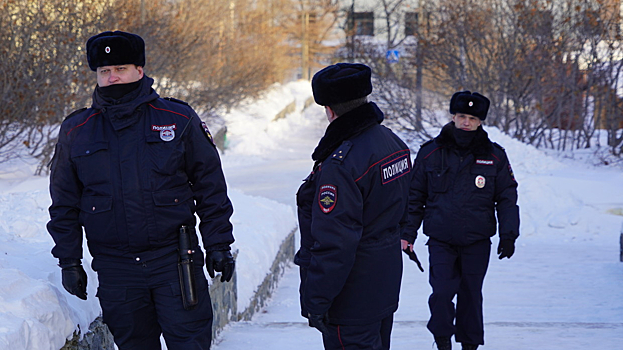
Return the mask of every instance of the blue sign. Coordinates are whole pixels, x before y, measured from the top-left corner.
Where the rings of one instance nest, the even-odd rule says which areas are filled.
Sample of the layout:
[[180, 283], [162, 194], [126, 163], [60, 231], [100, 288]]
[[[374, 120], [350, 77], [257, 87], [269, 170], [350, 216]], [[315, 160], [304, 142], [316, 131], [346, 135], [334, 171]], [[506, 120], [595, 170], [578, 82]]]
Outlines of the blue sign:
[[386, 54], [386, 58], [389, 64], [390, 63], [398, 63], [400, 55], [400, 52], [397, 50], [388, 50]]

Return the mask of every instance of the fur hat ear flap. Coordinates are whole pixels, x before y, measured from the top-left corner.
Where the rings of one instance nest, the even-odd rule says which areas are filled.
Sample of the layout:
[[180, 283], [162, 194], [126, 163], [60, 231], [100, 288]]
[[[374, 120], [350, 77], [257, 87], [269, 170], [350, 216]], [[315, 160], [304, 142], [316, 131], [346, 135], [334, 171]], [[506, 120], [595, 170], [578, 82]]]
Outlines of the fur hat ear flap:
[[338, 63], [337, 64], [326, 67], [315, 74], [312, 80], [312, 88], [315, 102], [322, 106], [330, 106], [346, 102], [367, 96], [372, 92], [371, 73], [371, 68], [364, 64]]
[[472, 93], [469, 91], [461, 91], [453, 94], [452, 99], [451, 97], [449, 112], [453, 115], [457, 113], [468, 114], [477, 117], [481, 120], [485, 120], [487, 115], [490, 104], [490, 102], [488, 98], [476, 92]]
[[86, 46], [88, 63], [91, 70], [96, 71], [97, 67], [115, 65], [132, 64], [139, 66], [144, 67], [145, 63], [145, 45], [143, 40], [139, 35], [118, 31], [107, 31], [91, 37], [87, 42]]

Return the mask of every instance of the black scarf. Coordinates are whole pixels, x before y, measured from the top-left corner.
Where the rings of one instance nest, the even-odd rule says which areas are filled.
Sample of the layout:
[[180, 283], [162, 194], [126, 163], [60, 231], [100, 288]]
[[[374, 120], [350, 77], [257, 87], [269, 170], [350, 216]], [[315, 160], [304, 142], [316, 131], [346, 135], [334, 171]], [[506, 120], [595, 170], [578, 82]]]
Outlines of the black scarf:
[[138, 89], [141, 85], [142, 79], [135, 82], [123, 84], [113, 84], [108, 86], [102, 87], [97, 86], [96, 89], [99, 93], [102, 98], [106, 100], [113, 101], [119, 100], [127, 94]]
[[477, 130], [469, 131], [463, 130], [455, 127], [453, 131], [453, 135], [456, 143], [459, 148], [462, 148], [467, 149], [473, 140], [477, 132]]
[[319, 143], [312, 155], [312, 159], [317, 162], [322, 161], [328, 157], [342, 142], [351, 138], [359, 134], [370, 127], [379, 124], [383, 121], [384, 117], [382, 112], [375, 103], [369, 102], [354, 109], [340, 116], [330, 123]]
[[[103, 115], [110, 119], [116, 131], [133, 124], [138, 120], [136, 112], [140, 110], [141, 106], [158, 98], [159, 96], [151, 87], [154, 80], [145, 75], [138, 82], [137, 88], [127, 93], [120, 98], [116, 100], [110, 97], [107, 91], [102, 92], [102, 88], [96, 87], [93, 93], [93, 97], [92, 108], [97, 109], [102, 111]], [[130, 87], [125, 87], [120, 90], [124, 90]]]
[[[492, 152], [492, 144], [486, 132], [480, 125], [475, 131], [471, 132], [457, 129], [454, 122], [450, 122], [443, 127], [441, 132], [435, 139], [440, 146], [450, 149], [454, 149], [459, 151], [464, 150], [470, 151], [474, 154], [488, 154]], [[457, 141], [457, 135], [459, 139]]]

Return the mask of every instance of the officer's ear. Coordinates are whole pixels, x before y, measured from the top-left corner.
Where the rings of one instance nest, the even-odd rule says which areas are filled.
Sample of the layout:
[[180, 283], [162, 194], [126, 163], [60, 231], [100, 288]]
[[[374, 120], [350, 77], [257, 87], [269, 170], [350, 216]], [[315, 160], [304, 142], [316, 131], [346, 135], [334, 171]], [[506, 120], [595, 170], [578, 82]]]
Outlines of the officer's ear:
[[334, 120], [338, 118], [338, 116], [330, 106], [325, 106], [325, 111], [327, 118], [330, 123], [334, 121]]

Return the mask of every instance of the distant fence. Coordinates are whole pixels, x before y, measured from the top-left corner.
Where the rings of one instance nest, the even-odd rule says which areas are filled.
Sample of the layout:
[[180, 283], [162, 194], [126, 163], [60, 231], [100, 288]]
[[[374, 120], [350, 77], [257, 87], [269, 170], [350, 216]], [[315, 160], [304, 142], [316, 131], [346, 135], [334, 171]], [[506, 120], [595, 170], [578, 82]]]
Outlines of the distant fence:
[[308, 108], [311, 104], [315, 103], [315, 101], [312, 95], [311, 97], [307, 98], [305, 102], [304, 103], [303, 109], [304, 109]]
[[289, 114], [295, 112], [296, 108], [296, 104], [295, 101], [293, 101], [289, 104], [278, 113], [277, 114], [273, 119], [272, 121], [276, 121], [280, 119], [284, 118]]

